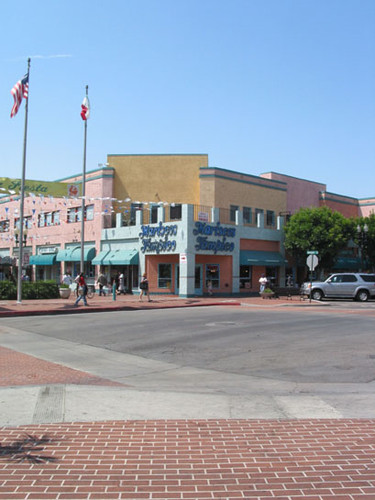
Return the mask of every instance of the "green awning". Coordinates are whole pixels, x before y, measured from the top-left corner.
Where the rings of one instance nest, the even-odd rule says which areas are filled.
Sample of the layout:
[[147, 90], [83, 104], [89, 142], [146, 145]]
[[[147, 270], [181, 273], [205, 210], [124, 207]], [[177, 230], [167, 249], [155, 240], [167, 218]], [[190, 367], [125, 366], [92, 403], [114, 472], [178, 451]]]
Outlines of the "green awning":
[[29, 261], [30, 265], [47, 266], [53, 265], [57, 262], [56, 261], [57, 254], [43, 254], [39, 255], [31, 255]]
[[361, 260], [360, 258], [352, 257], [339, 257], [333, 267], [333, 269], [334, 269], [357, 270], [361, 268]]
[[[80, 262], [81, 258], [81, 247], [80, 246], [69, 249], [59, 250], [56, 260], [59, 261], [76, 262]], [[84, 247], [84, 261], [91, 261], [94, 259], [96, 251], [94, 247]]]
[[110, 253], [107, 249], [107, 251], [101, 251], [92, 261], [92, 265], [104, 265], [104, 261], [105, 257]]
[[96, 258], [92, 262], [93, 265], [108, 265], [112, 266], [125, 265], [137, 265], [139, 262], [139, 256], [137, 250], [125, 250], [117, 249], [119, 250], [104, 251], [100, 252]]
[[282, 266], [287, 264], [287, 260], [278, 252], [260, 251], [244, 250], [240, 250], [240, 265], [245, 265], [268, 266], [270, 267], [275, 266]]

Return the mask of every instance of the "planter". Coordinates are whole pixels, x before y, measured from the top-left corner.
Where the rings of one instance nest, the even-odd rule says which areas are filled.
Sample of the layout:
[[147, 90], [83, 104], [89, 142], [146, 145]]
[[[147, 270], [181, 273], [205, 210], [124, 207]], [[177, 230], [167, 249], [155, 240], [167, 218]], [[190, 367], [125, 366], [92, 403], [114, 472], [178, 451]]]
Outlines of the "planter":
[[71, 290], [68, 286], [68, 288], [59, 288], [59, 293], [61, 298], [66, 299], [70, 298]]
[[274, 297], [275, 293], [273, 292], [260, 292], [260, 296], [264, 299], [266, 298], [270, 299]]

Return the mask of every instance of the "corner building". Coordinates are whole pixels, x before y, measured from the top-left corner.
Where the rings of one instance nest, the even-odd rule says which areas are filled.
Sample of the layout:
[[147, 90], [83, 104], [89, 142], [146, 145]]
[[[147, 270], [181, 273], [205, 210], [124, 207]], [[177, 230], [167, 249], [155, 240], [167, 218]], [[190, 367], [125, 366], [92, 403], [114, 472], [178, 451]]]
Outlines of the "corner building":
[[[146, 271], [153, 293], [172, 293], [185, 297], [206, 294], [211, 287], [214, 294], [237, 294], [259, 291], [258, 279], [263, 272], [276, 283], [284, 283], [286, 259], [283, 252], [282, 239], [283, 214], [286, 209], [286, 184], [277, 180], [263, 178], [208, 166], [208, 155], [107, 155], [108, 166], [114, 170], [114, 211], [117, 215], [110, 229], [103, 228], [100, 252], [92, 262], [109, 275], [114, 264], [124, 272], [129, 288], [137, 288], [140, 277]], [[124, 200], [130, 200], [128, 206], [124, 205]]]

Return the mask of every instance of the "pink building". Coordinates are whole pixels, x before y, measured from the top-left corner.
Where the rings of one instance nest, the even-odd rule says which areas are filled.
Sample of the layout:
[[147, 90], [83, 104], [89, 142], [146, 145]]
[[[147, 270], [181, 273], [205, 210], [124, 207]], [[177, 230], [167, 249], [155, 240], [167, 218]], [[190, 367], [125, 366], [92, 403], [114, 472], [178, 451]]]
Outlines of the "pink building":
[[[54, 198], [50, 196], [39, 196], [26, 192], [24, 203], [24, 229], [23, 270], [31, 279], [60, 281], [63, 272], [69, 272], [74, 276], [79, 272], [81, 256], [81, 224], [82, 198]], [[101, 233], [102, 229], [111, 226], [114, 169], [105, 167], [89, 172], [86, 176], [86, 182], [84, 239], [85, 273], [93, 281], [95, 274], [95, 266], [91, 266], [91, 261], [100, 249]], [[0, 279], [4, 279], [15, 266], [19, 252], [18, 232], [19, 228], [20, 202], [20, 195], [5, 197], [0, 200]], [[82, 182], [82, 175], [58, 180], [67, 183]]]
[[262, 177], [283, 182], [287, 184], [287, 210], [291, 215], [303, 207], [312, 207], [327, 206], [341, 213], [346, 217], [365, 217], [375, 213], [375, 197], [371, 198], [359, 199], [348, 196], [327, 192], [325, 184], [298, 178], [274, 172], [269, 172], [259, 175]]

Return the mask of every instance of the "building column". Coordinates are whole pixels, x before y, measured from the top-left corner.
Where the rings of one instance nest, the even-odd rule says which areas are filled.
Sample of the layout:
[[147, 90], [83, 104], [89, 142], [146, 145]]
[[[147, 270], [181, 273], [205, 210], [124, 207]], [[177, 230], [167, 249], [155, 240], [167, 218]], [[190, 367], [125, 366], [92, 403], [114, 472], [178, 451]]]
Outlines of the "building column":
[[194, 225], [194, 205], [182, 204], [182, 219], [184, 223], [186, 238], [186, 245], [184, 245], [184, 251], [180, 251], [179, 263], [180, 275], [179, 292], [179, 296], [186, 298], [187, 297], [193, 297], [195, 294], [195, 256], [194, 241], [188, 238], [189, 227], [191, 231]]
[[179, 265], [180, 271], [179, 296], [184, 298], [191, 297], [195, 296], [195, 254], [191, 253], [180, 254], [180, 260]]

